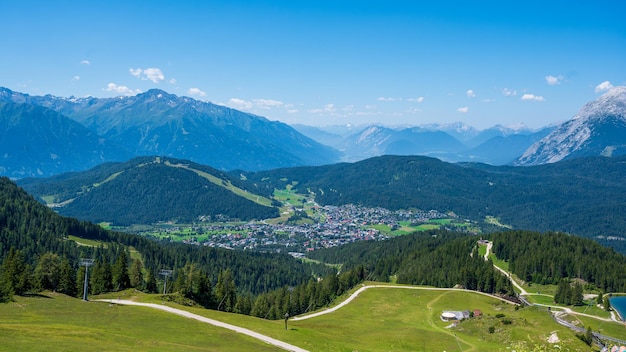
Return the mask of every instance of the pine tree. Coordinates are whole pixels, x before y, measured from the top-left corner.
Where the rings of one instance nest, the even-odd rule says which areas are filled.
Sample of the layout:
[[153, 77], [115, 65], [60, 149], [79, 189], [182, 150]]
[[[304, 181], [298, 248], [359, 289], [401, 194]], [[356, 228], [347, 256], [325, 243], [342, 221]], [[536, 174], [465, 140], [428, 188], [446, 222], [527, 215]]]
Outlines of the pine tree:
[[63, 258], [61, 262], [60, 268], [59, 283], [57, 290], [61, 293], [72, 296], [76, 295], [76, 280], [77, 274], [70, 264], [69, 260], [67, 258]]
[[121, 250], [119, 255], [115, 263], [111, 269], [112, 273], [112, 286], [115, 291], [120, 291], [125, 289], [131, 286], [128, 270], [127, 264], [128, 262], [126, 252], [125, 250]]
[[145, 292], [150, 293], [157, 293], [158, 290], [156, 278], [153, 272], [148, 270], [147, 275], [146, 284], [145, 288]]
[[577, 282], [576, 282], [571, 292], [571, 297], [570, 304], [574, 305], [579, 306], [584, 304], [583, 288], [581, 284]]
[[8, 286], [10, 291], [14, 294], [21, 295], [27, 292], [31, 287], [31, 277], [32, 269], [30, 265], [26, 264], [22, 252], [12, 247], [11, 248], [7, 257], [6, 257], [1, 269], [3, 279]]
[[142, 262], [138, 259], [134, 259], [130, 267], [129, 272], [130, 286], [140, 290], [142, 290], [144, 285], [143, 272], [143, 266]]
[[229, 269], [221, 271], [218, 276], [218, 280], [215, 289], [215, 297], [218, 304], [217, 309], [228, 312], [232, 312], [236, 304], [237, 299], [236, 288], [232, 274]]
[[41, 255], [35, 269], [35, 279], [37, 288], [41, 290], [46, 290], [57, 291], [60, 281], [61, 258], [55, 253], [48, 252]]

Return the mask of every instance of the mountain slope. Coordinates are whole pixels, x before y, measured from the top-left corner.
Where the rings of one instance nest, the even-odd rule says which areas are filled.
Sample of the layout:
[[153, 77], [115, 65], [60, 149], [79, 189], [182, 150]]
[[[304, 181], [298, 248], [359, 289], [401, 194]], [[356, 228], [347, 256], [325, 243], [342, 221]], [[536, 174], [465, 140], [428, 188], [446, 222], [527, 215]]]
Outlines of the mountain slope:
[[613, 156], [626, 154], [626, 87], [615, 87], [596, 100], [587, 104], [570, 120], [565, 122], [549, 135], [532, 145], [519, 159], [515, 161], [515, 165], [525, 166], [556, 162], [562, 160], [587, 156]]
[[0, 102], [0, 148], [3, 152], [0, 158], [0, 173], [12, 177], [45, 176], [91, 167], [106, 161], [125, 160], [131, 156], [130, 151], [104, 139], [75, 121], [47, 108], [23, 103]]
[[99, 99], [91, 97], [85, 98], [61, 98], [50, 96], [31, 96], [0, 88], [0, 101], [10, 101], [46, 107], [78, 121], [95, 133], [132, 151], [133, 156], [163, 155], [187, 159], [222, 169], [236, 169], [257, 170], [300, 165], [317, 165], [335, 162], [340, 155], [337, 151], [314, 141], [285, 124], [225, 107], [184, 97], [179, 97], [156, 89], [134, 96]]
[[486, 163], [493, 165], [503, 165], [510, 164], [526, 151], [534, 143], [543, 138], [553, 130], [550, 128], [545, 128], [537, 132], [526, 134], [517, 133], [504, 136], [498, 135], [487, 140], [475, 147], [462, 153], [459, 161], [472, 161]]
[[20, 180], [20, 185], [32, 194], [58, 204], [56, 208], [61, 214], [95, 222], [108, 221], [118, 225], [147, 224], [165, 221], [192, 222], [201, 217], [248, 220], [278, 217], [278, 210], [271, 206], [271, 201], [258, 196], [245, 196], [246, 191], [239, 188], [237, 180], [212, 168], [180, 160], [165, 158], [144, 157], [134, 159], [125, 163], [110, 163], [85, 172], [58, 176], [48, 180], [36, 179]]

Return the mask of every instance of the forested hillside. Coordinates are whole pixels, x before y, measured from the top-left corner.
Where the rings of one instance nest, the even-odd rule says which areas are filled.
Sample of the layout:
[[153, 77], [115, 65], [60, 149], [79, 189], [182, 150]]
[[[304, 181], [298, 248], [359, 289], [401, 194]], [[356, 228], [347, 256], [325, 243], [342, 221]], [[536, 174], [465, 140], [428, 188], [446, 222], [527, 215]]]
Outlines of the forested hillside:
[[602, 246], [592, 241], [560, 233], [549, 232], [544, 234], [526, 231], [512, 231], [501, 233], [493, 234], [493, 250], [497, 257], [508, 262], [510, 271], [525, 281], [540, 284], [558, 284], [563, 278], [580, 279], [593, 284], [605, 292], [626, 292], [626, 256], [617, 253], [613, 250]]
[[[115, 282], [116, 276], [111, 273], [117, 262], [121, 272], [131, 271], [132, 264], [146, 269], [149, 275], [138, 277], [135, 283], [139, 289], [155, 290], [157, 275], [160, 269], [173, 269], [175, 276], [183, 273], [186, 266], [191, 266], [196, 276], [206, 278], [206, 283], [216, 286], [221, 276], [225, 276], [222, 282], [229, 282], [229, 292], [254, 295], [288, 285], [292, 286], [308, 282], [312, 274], [325, 275], [334, 271], [322, 265], [305, 264], [286, 255], [241, 252], [181, 244], [160, 243], [138, 236], [106, 231], [96, 225], [60, 216], [37, 201], [6, 178], [0, 178], [0, 258], [3, 263], [0, 276], [0, 286], [11, 288], [4, 291], [18, 294], [39, 289], [60, 289], [56, 286], [52, 287], [35, 275], [38, 267], [53, 257], [51, 266], [56, 278], [60, 273], [60, 267], [66, 268], [65, 278], [73, 277], [74, 282], [80, 282], [79, 258], [96, 258], [96, 266], [92, 280], [100, 280], [105, 283], [92, 286], [93, 293], [126, 288], [125, 283]], [[98, 247], [80, 246], [68, 239], [69, 235], [101, 241], [103, 245]], [[141, 253], [142, 259], [138, 264], [130, 260], [129, 246]], [[76, 286], [62, 290], [70, 294], [78, 292]]]
[[[85, 172], [56, 176], [50, 179], [27, 179], [20, 181], [21, 185], [32, 194], [39, 197], [51, 198], [53, 203], [65, 203], [56, 208], [60, 214], [94, 222], [111, 222], [116, 225], [149, 224], [161, 221], [191, 222], [197, 221], [200, 216], [212, 218], [219, 215], [228, 219], [250, 220], [278, 217], [278, 210], [270, 204], [262, 205], [232, 192], [226, 186], [231, 185], [245, 191], [247, 184], [213, 168], [175, 159], [160, 157], [145, 157], [134, 159], [125, 163], [109, 163]], [[214, 178], [217, 182], [213, 182], [198, 173], [204, 173]]]
[[312, 258], [326, 262], [343, 264], [342, 268], [349, 269], [357, 268], [362, 265], [369, 279], [386, 282], [390, 281], [392, 276], [396, 276], [398, 283], [422, 285], [429, 285], [439, 287], [452, 287], [459, 285], [468, 289], [491, 293], [512, 294], [512, 288], [506, 278], [493, 268], [492, 263], [477, 255], [476, 248], [477, 237], [458, 233], [443, 231], [429, 231], [395, 238], [382, 242], [361, 242], [318, 251], [308, 254]]
[[324, 205], [356, 204], [373, 207], [381, 206], [393, 210], [415, 208], [425, 210], [452, 211], [458, 215], [482, 222], [486, 216], [496, 217], [502, 223], [511, 225], [515, 228], [543, 231], [560, 231], [595, 239], [626, 253], [624, 230], [626, 226], [626, 157], [610, 158], [597, 157], [572, 160], [546, 165], [530, 167], [497, 167], [480, 164], [450, 164], [431, 158], [412, 156], [383, 156], [351, 164], [346, 163], [325, 166], [282, 169], [253, 173], [244, 173], [245, 177], [257, 187], [257, 193], [268, 194], [275, 188], [281, 189], [290, 184], [301, 193], [315, 192], [316, 201]]

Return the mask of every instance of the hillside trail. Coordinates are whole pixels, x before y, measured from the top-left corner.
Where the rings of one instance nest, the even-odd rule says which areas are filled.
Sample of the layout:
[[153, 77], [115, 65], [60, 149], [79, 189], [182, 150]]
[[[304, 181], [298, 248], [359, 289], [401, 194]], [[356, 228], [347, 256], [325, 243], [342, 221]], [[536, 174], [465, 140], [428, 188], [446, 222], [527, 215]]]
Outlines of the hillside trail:
[[[520, 291], [519, 295], [523, 296], [527, 296], [529, 293], [520, 285], [514, 280], [508, 272], [494, 264], [493, 266], [507, 277], [508, 277], [510, 282]], [[487, 244], [486, 252], [484, 256], [484, 260], [488, 260], [490, 254], [493, 246], [493, 242], [489, 241]]]
[[353, 293], [347, 298], [336, 306], [314, 313], [290, 318], [293, 321], [298, 321], [316, 317], [334, 312], [348, 304], [364, 291], [373, 288], [382, 288], [405, 289], [421, 290], [442, 291], [458, 291], [475, 293], [491, 297], [513, 305], [514, 303], [503, 298], [478, 291], [456, 288], [444, 288], [430, 287], [412, 286], [390, 285], [364, 285]]
[[95, 301], [106, 302], [113, 304], [148, 307], [164, 311], [200, 321], [209, 324], [234, 331], [254, 338], [288, 351], [299, 352], [310, 352], [304, 349], [287, 343], [253, 331], [248, 329], [226, 323], [216, 320], [204, 317], [184, 310], [157, 304], [136, 302], [128, 300], [110, 299], [102, 299]]

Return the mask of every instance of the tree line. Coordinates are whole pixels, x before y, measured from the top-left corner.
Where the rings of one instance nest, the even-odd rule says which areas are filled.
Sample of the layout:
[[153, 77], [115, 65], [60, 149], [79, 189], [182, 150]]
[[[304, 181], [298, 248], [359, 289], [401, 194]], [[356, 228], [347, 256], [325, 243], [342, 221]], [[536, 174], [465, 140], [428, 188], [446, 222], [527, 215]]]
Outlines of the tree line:
[[560, 285], [563, 279], [578, 279], [590, 284], [605, 292], [626, 292], [626, 256], [618, 253], [591, 240], [561, 233], [550, 232], [542, 233], [530, 231], [508, 231], [490, 235], [493, 240], [493, 250], [499, 259], [509, 262], [509, 270], [523, 280], [531, 283]]
[[[30, 272], [45, 262], [52, 262], [52, 267], [70, 267], [76, 275], [65, 274], [65, 279], [73, 275], [75, 281], [80, 281], [78, 274], [85, 268], [78, 266], [81, 258], [95, 258], [94, 280], [100, 276], [105, 278], [101, 281], [94, 282], [94, 292], [128, 286], [108, 279], [110, 270], [119, 257], [132, 246], [142, 255], [141, 262], [146, 288], [151, 292], [154, 287], [153, 282], [158, 280], [158, 272], [162, 269], [172, 269], [176, 274], [188, 264], [193, 264], [205, 274], [214, 287], [224, 270], [230, 270], [237, 292], [243, 295], [249, 294], [253, 296], [287, 286], [295, 286], [307, 282], [313, 275], [326, 276], [335, 270], [320, 264], [301, 262], [285, 254], [278, 254], [232, 251], [222, 249], [173, 243], [158, 242], [136, 235], [107, 231], [94, 224], [60, 216], [37, 201], [6, 178], [0, 178], [0, 259], [3, 263], [8, 260], [7, 268], [16, 266], [21, 269], [14, 272]], [[24, 293], [26, 288], [32, 289], [47, 288], [39, 279], [15, 279], [13, 274], [6, 274], [12, 277], [11, 283], [30, 282], [30, 285], [13, 285], [14, 292], [18, 294]], [[103, 244], [98, 247], [80, 246], [68, 239], [69, 235], [99, 241]], [[66, 287], [62, 291], [71, 294], [75, 293]], [[127, 257], [126, 265], [132, 268], [132, 263]], [[10, 271], [2, 269], [1, 277]], [[49, 260], [51, 255], [56, 255], [55, 259]], [[8, 259], [12, 250], [14, 254]]]

